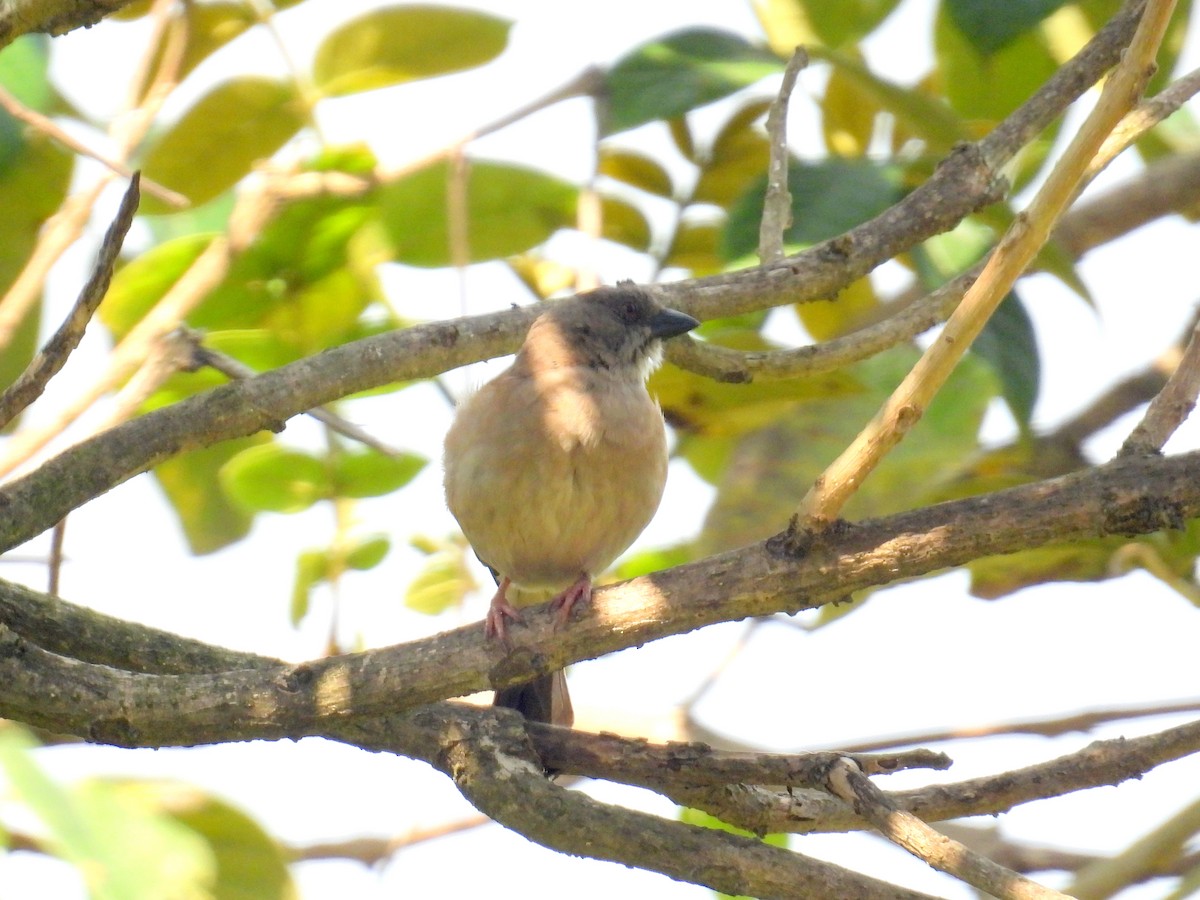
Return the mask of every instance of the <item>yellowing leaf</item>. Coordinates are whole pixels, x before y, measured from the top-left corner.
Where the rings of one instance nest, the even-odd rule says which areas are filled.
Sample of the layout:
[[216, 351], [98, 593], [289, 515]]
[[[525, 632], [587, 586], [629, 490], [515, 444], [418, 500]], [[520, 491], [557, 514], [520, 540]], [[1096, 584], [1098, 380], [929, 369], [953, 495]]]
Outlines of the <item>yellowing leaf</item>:
[[866, 314], [878, 307], [879, 303], [869, 278], [864, 276], [842, 289], [833, 300], [820, 300], [798, 304], [794, 307], [809, 334], [815, 341], [825, 341], [853, 330], [861, 323]]
[[881, 109], [879, 103], [840, 67], [832, 67], [821, 105], [822, 126], [826, 147], [834, 156], [853, 157], [866, 155], [875, 132], [877, 118]]
[[701, 165], [702, 170], [693, 194], [695, 201], [712, 203], [726, 208], [746, 191], [748, 187], [765, 174], [769, 158], [769, 143], [764, 131], [756, 124], [766, 113], [769, 101], [753, 101], [743, 107], [723, 125]]
[[[716, 437], [735, 435], [761, 427], [785, 414], [801, 400], [839, 396], [856, 392], [860, 388], [854, 377], [841, 372], [826, 373], [813, 377], [781, 381], [732, 384], [716, 382], [669, 365], [657, 371], [650, 379], [650, 390], [658, 399], [669, 422], [684, 433]], [[719, 343], [744, 350], [763, 350], [771, 347], [752, 329], [727, 329], [719, 334]]]
[[600, 148], [597, 173], [655, 195], [668, 198], [673, 197], [674, 189], [670, 175], [658, 162], [645, 155], [629, 150], [604, 145]]
[[683, 222], [677, 230], [665, 261], [667, 266], [683, 268], [698, 276], [710, 274], [720, 271], [724, 268], [724, 261], [719, 252], [721, 229], [716, 223], [699, 223]]
[[316, 87], [327, 96], [339, 96], [459, 71], [482, 65], [498, 56], [506, 47], [511, 24], [508, 20], [469, 10], [415, 4], [387, 7], [370, 12], [343, 25], [331, 33], [318, 48], [314, 64], [313, 76]]
[[601, 196], [602, 212], [602, 233], [603, 237], [641, 252], [649, 247], [651, 235], [649, 223], [646, 218], [638, 208], [623, 200], [609, 196]]

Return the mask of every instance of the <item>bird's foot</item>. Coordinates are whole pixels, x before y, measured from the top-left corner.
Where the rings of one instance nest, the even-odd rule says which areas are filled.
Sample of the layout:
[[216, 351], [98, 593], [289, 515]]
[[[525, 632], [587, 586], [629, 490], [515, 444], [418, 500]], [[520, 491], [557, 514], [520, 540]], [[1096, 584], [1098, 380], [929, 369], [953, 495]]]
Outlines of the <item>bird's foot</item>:
[[574, 583], [552, 599], [550, 603], [551, 609], [556, 611], [556, 627], [563, 628], [569, 619], [573, 607], [580, 602], [586, 603], [590, 602], [593, 588], [591, 578], [587, 573], [581, 573]]
[[518, 609], [509, 602], [506, 595], [507, 590], [511, 583], [510, 578], [504, 577], [501, 581], [496, 592], [491, 601], [485, 620], [485, 635], [489, 638], [496, 638], [507, 644], [508, 642], [506, 620], [521, 621], [521, 615]]

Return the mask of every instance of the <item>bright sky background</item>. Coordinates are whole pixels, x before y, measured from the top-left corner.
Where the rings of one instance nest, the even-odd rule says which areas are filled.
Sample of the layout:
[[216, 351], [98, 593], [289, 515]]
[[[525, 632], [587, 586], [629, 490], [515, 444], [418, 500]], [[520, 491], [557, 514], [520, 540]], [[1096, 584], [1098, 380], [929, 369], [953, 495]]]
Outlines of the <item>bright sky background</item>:
[[[816, 747], [875, 735], [1067, 713], [1093, 707], [1194, 697], [1197, 611], [1159, 583], [1139, 573], [1098, 586], [1047, 586], [992, 604], [964, 598], [966, 576], [955, 574], [890, 590], [865, 611], [804, 639], [800, 653], [791, 629], [766, 627], [699, 712], [739, 738], [783, 749]], [[191, 558], [152, 480], [142, 476], [70, 516], [62, 594], [72, 602], [229, 646], [301, 660], [321, 652], [330, 619], [325, 596], [297, 631], [286, 624], [295, 553], [328, 540], [333, 524], [323, 512], [261, 518], [252, 540], [212, 557]], [[320, 117], [332, 140], [368, 140], [386, 164], [411, 160], [565, 82], [588, 64], [609, 62], [642, 40], [690, 23], [759, 34], [747, 1], [701, 0], [685, 4], [621, 0], [461, 2], [515, 19], [509, 53], [486, 69], [327, 105]], [[281, 840], [298, 844], [370, 835], [392, 836], [473, 815], [449, 781], [420, 764], [310, 740], [165, 751], [56, 747], [38, 757], [56, 776], [69, 779], [96, 772], [181, 778], [204, 786], [255, 814]], [[1165, 281], [1158, 273], [1179, 271], [1178, 254], [1194, 252], [1195, 230], [1175, 221], [1154, 224], [1085, 260], [1081, 269], [1098, 302], [1094, 311], [1041, 275], [1022, 284], [1043, 345], [1043, 392], [1035, 421], [1052, 426], [1123, 374], [1139, 369], [1175, 340], [1197, 298], [1195, 284]], [[620, 866], [558, 856], [493, 825], [462, 836], [415, 845], [378, 872], [339, 862], [305, 864], [296, 871], [306, 900], [436, 895], [514, 897], [631, 892], [631, 896], [706, 897], [712, 892]], [[441, 498], [438, 456], [450, 410], [435, 390], [421, 386], [356, 408], [364, 427], [384, 440], [434, 460], [417, 481], [396, 497], [361, 504], [362, 531], [389, 531], [398, 547], [379, 571], [346, 578], [340, 608], [342, 641], [386, 645], [481, 617], [484, 597], [469, 605], [460, 618], [430, 619], [401, 609], [400, 598], [419, 558], [403, 546], [417, 532], [440, 536], [455, 528]], [[649, 736], [670, 736], [670, 709], [693, 690], [744, 629], [735, 622], [574, 667], [570, 681], [581, 725], [636, 721]], [[1200, 780], [1200, 762], [1193, 760], [1158, 770], [1139, 782], [1021, 808], [999, 821], [1006, 834], [1085, 851], [1115, 852], [1193, 798]], [[123, 94], [124, 74], [145, 37], [141, 25], [104, 25], [56, 39], [57, 84], [82, 107], [107, 116]], [[519, 159], [580, 180], [590, 169], [591, 121], [586, 102], [573, 100], [474, 145], [475, 156]], [[875, 839], [819, 836], [793, 838], [793, 848], [940, 895], [966, 898], [973, 894]], [[1051, 758], [1101, 737], [1156, 731], [1170, 723], [1151, 720], [1052, 741], [1018, 737], [944, 747], [958, 762], [946, 778], [957, 780]], [[866, 48], [877, 71], [897, 81], [913, 80], [928, 64], [933, 0], [907, 0]], [[711, 493], [685, 466], [676, 464], [659, 515], [638, 546], [672, 542], [698, 528]], [[426, 319], [460, 314], [459, 284], [453, 275], [396, 268], [386, 279], [399, 310]], [[34, 857], [15, 854], [0, 862], [0, 884], [7, 899], [81, 896], [71, 871]], [[306, 61], [332, 19], [376, 4], [310, 0], [277, 22], [295, 58]], [[254, 65], [275, 71], [276, 50], [269, 41], [250, 36], [206, 63], [174, 112], [226, 72]], [[476, 267], [466, 275], [466, 312], [484, 312], [527, 299], [500, 264]], [[793, 129], [802, 152], [820, 147], [807, 96], [820, 95], [823, 75], [806, 71], [794, 100]], [[41, 408], [48, 411], [77, 388], [107, 348], [98, 328]], [[92, 246], [73, 252], [54, 275], [57, 302], [70, 303], [91, 260]], [[630, 254], [604, 258], [603, 280], [647, 277], [650, 267]], [[601, 798], [638, 803], [671, 817], [670, 805], [628, 789], [602, 784], [586, 788]], [[1109, 457], [1132, 423], [1126, 420], [1093, 442], [1096, 459]], [[3, 575], [44, 588], [45, 567], [5, 565]], [[501, 369], [495, 362], [454, 377], [462, 390]], [[881, 780], [884, 788], [910, 787], [931, 777], [924, 773]], [[294, 420], [287, 439], [316, 439], [316, 427]], [[1200, 446], [1196, 428], [1188, 427], [1169, 449]], [[988, 428], [1000, 440], [1009, 425], [999, 413]], [[1102, 185], [1134, 170], [1121, 159]], [[23, 557], [45, 552], [41, 539], [19, 552]], [[1197, 64], [1195, 33], [1183, 68]], [[775, 333], [793, 339], [796, 330], [779, 320]], [[1159, 896], [1145, 888], [1125, 897]], [[389, 119], [377, 115], [385, 95]]]

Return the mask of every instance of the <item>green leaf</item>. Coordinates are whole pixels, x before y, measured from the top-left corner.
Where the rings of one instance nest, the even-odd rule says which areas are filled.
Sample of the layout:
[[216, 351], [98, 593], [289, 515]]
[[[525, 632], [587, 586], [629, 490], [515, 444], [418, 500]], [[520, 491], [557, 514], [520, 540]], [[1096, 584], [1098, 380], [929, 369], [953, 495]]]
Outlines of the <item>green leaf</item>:
[[203, 204], [196, 205], [174, 212], [144, 217], [143, 221], [148, 228], [156, 245], [198, 234], [210, 234], [224, 232], [228, 227], [229, 218], [236, 202], [236, 192], [232, 189]]
[[[59, 208], [66, 195], [73, 167], [73, 157], [48, 139], [32, 134], [7, 161], [0, 161], [0, 224], [0, 296], [7, 292], [24, 268], [36, 244], [43, 222]], [[13, 334], [0, 354], [0, 390], [11, 384], [25, 368], [37, 350], [42, 304], [36, 301], [15, 326]]]
[[[814, 163], [793, 162], [789, 169], [789, 188], [792, 198], [793, 223], [784, 233], [785, 243], [792, 246], [807, 246], [837, 235], [873, 217], [897, 202], [903, 194], [899, 168], [864, 159], [829, 159]], [[726, 226], [722, 251], [726, 259], [737, 259], [756, 251], [766, 185], [765, 177], [733, 206]]]
[[155, 785], [160, 797], [159, 801], [168, 814], [206, 842], [208, 851], [215, 863], [215, 877], [208, 896], [223, 900], [294, 900], [296, 893], [284, 853], [278, 843], [267, 834], [260, 825], [239, 809], [189, 786]]
[[292, 625], [297, 626], [308, 612], [312, 590], [316, 585], [325, 581], [330, 569], [330, 558], [327, 551], [319, 550], [306, 550], [297, 555], [289, 617]]
[[379, 565], [386, 556], [390, 549], [390, 541], [386, 536], [375, 535], [360, 540], [344, 550], [344, 558], [346, 567], [357, 571], [367, 571]]
[[960, 31], [981, 54], [989, 55], [1010, 44], [1020, 36], [1037, 26], [1041, 21], [1063, 5], [1066, 0], [1006, 0], [1002, 3], [997, 3], [992, 0], [945, 0], [944, 9]]
[[[717, 830], [744, 837], [757, 839], [770, 846], [785, 849], [789, 846], [789, 835], [785, 833], [779, 833], [763, 835], [757, 835], [745, 829], [730, 824], [706, 812], [696, 809], [681, 806], [679, 813], [679, 818], [682, 823], [694, 826]], [[718, 894], [718, 896], [732, 900], [742, 900], [742, 898], [732, 898], [731, 895]], [[753, 898], [744, 898], [744, 900], [753, 900]]]
[[754, 7], [770, 38], [772, 47], [783, 53], [800, 44], [810, 48], [816, 43], [834, 47], [856, 42], [865, 37], [895, 8], [900, 0], [756, 0]]
[[374, 497], [390, 493], [406, 485], [424, 468], [428, 461], [423, 457], [409, 453], [401, 453], [393, 457], [370, 448], [363, 450], [339, 454], [334, 461], [332, 480], [335, 496], [354, 498]]
[[970, 594], [985, 599], [998, 599], [1025, 587], [1041, 583], [1067, 581], [1076, 582], [1099, 581], [1112, 577], [1110, 562], [1114, 553], [1128, 540], [1117, 535], [1066, 544], [1053, 544], [1014, 554], [979, 558], [968, 565], [971, 576]]
[[344, 341], [348, 333], [358, 327], [362, 311], [379, 295], [373, 262], [366, 250], [375, 215], [372, 204], [333, 197], [317, 197], [292, 203], [280, 211], [249, 248], [237, 256], [226, 278], [189, 317], [189, 324], [205, 330], [266, 329], [298, 355], [308, 355]]
[[190, 550], [197, 555], [212, 553], [241, 539], [249, 533], [254, 514], [243, 506], [231, 502], [226, 493], [217, 488], [219, 472], [232, 459], [245, 450], [271, 440], [265, 435], [255, 435], [188, 452], [171, 458], [155, 467], [154, 475], [179, 519]]
[[975, 121], [976, 131], [1005, 118], [1038, 89], [1057, 70], [1058, 65], [1041, 33], [1036, 30], [1025, 31], [1013, 37], [999, 49], [989, 53], [983, 52], [965, 36], [944, 9], [938, 15], [935, 26], [935, 50], [941, 82], [950, 105], [964, 118]]
[[[178, 62], [178, 71], [173, 78], [180, 80], [216, 51], [245, 32], [259, 21], [252, 8], [241, 2], [212, 2], [190, 3], [183, 8], [185, 40], [182, 55]], [[173, 52], [179, 35], [177, 28], [166, 28], [161, 30], [152, 61], [141, 86], [143, 92], [153, 84], [160, 75], [165, 53], [169, 47]]]
[[[263, 77], [243, 76], [220, 84], [202, 98], [149, 148], [142, 167], [145, 176], [185, 195], [195, 204], [205, 203], [232, 187], [250, 172], [256, 163], [271, 156], [300, 130], [307, 121], [303, 105], [290, 84]], [[163, 202], [148, 194], [143, 198], [142, 211], [148, 214], [170, 210]]]
[[468, 550], [465, 540], [459, 534], [451, 538], [436, 540], [425, 537], [413, 538], [412, 546], [429, 556], [426, 563], [414, 578], [405, 593], [404, 606], [427, 615], [438, 615], [461, 602], [465, 595], [479, 587], [470, 573], [467, 554]]
[[97, 316], [108, 328], [116, 340], [122, 339], [158, 302], [188, 269], [213, 240], [213, 234], [194, 234], [158, 245], [124, 266], [115, 273], [108, 291], [98, 310]]
[[[704, 555], [767, 538], [792, 513], [796, 500], [872, 417], [920, 356], [916, 348], [898, 347], [850, 367], [841, 375], [857, 379], [859, 392], [826, 395], [794, 404], [765, 427], [742, 436], [729, 460], [698, 542]], [[862, 485], [846, 507], [845, 516], [852, 520], [880, 516], [921, 506], [958, 478], [978, 449], [977, 430], [997, 386], [988, 365], [970, 355], [960, 363], [922, 418]]]
[[608, 113], [602, 131], [606, 135], [629, 129], [654, 120], [672, 118], [731, 94], [781, 70], [783, 62], [768, 50], [751, 44], [736, 34], [711, 28], [691, 28], [640, 46], [616, 62], [607, 74]]
[[219, 473], [221, 487], [232, 502], [251, 512], [266, 511], [285, 513], [294, 513], [306, 509], [318, 500], [334, 496], [326, 464], [314, 456], [272, 443], [244, 449], [222, 466]]
[[42, 112], [50, 112], [58, 96], [48, 77], [50, 38], [43, 34], [28, 34], [18, 38], [6, 47], [0, 57], [0, 83], [24, 106]]
[[92, 898], [99, 900], [152, 900], [156, 898], [188, 896], [212, 883], [214, 864], [203, 841], [155, 808], [114, 784], [100, 781], [86, 782], [76, 789], [67, 789], [50, 779], [36, 764], [32, 756], [33, 741], [14, 729], [6, 729], [0, 740], [0, 764], [11, 786], [48, 829], [47, 849], [76, 866]]
[[337, 28], [323, 41], [316, 54], [313, 73], [315, 86], [326, 96], [339, 96], [470, 69], [491, 61], [506, 49], [511, 21], [475, 11], [437, 6], [406, 5], [387, 7], [370, 12]]
[[1028, 430], [1040, 383], [1040, 360], [1032, 322], [1015, 292], [1008, 293], [972, 346], [972, 350], [991, 365], [999, 379], [1003, 396], [1022, 431]]
[[661, 571], [696, 560], [696, 550], [691, 541], [671, 546], [643, 551], [623, 559], [611, 573], [611, 581], [622, 581], [648, 574]]
[[[573, 226], [578, 189], [561, 179], [526, 168], [494, 162], [471, 161], [466, 179], [467, 253], [469, 261], [476, 262], [519, 254], [541, 243], [559, 229]], [[396, 261], [418, 266], [435, 267], [451, 265], [447, 204], [449, 168], [443, 161], [381, 187], [378, 195], [382, 222], [393, 247]]]

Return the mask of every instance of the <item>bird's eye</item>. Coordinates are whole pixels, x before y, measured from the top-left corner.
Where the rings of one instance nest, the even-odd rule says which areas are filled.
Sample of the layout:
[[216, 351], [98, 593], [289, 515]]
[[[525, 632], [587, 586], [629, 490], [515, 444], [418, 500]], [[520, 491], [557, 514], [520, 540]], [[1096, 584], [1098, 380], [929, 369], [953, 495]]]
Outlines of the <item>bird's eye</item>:
[[633, 300], [627, 300], [622, 306], [622, 316], [631, 320], [637, 317], [638, 311], [638, 305]]

